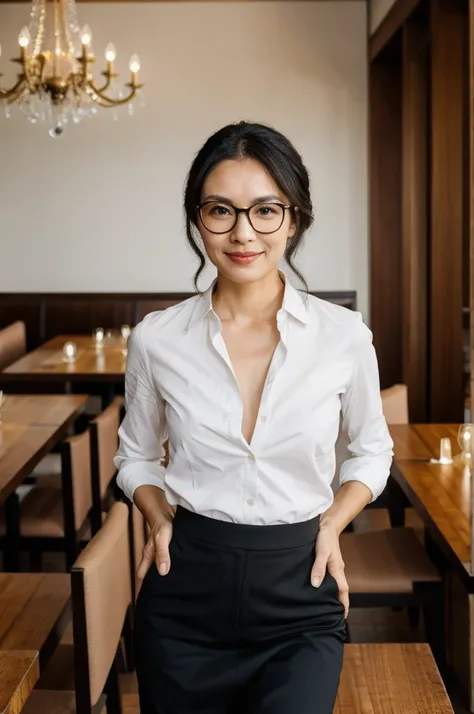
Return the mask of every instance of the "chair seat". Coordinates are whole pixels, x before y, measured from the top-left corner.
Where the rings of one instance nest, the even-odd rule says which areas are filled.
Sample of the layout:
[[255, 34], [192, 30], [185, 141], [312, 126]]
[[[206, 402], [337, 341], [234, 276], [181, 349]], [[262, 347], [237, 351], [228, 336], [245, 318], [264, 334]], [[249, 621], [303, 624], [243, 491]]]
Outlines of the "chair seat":
[[[371, 532], [390, 529], [391, 527], [388, 509], [384, 508], [366, 508], [353, 520], [354, 532], [358, 533], [365, 532]], [[424, 538], [424, 525], [414, 509], [408, 507], [405, 511], [405, 526], [410, 527], [414, 529], [418, 538], [423, 542]]]
[[31, 475], [35, 477], [53, 474], [61, 474], [61, 458], [60, 454], [56, 453], [51, 453], [46, 455], [34, 469]]
[[[75, 696], [74, 692], [43, 690], [34, 689], [22, 710], [22, 714], [76, 714]], [[122, 700], [122, 714], [139, 714], [138, 694], [123, 694], [121, 698]], [[106, 714], [105, 706], [100, 714]]]
[[70, 691], [74, 689], [74, 645], [61, 641], [47, 665], [36, 685], [36, 689], [52, 691]]
[[62, 691], [42, 690], [34, 689], [22, 710], [22, 714], [76, 714], [75, 693], [70, 691]]
[[353, 527], [355, 533], [373, 532], [377, 531], [390, 529], [391, 525], [390, 520], [389, 513], [386, 508], [365, 508], [353, 521]]
[[[20, 503], [20, 532], [23, 537], [40, 537], [64, 538], [64, 525], [62, 499], [62, 493], [60, 489], [54, 488], [40, 488], [34, 487], [27, 494]], [[5, 535], [5, 525], [3, 517], [0, 521], [0, 534]]]
[[347, 580], [351, 594], [412, 594], [415, 583], [441, 582], [441, 578], [428, 556], [412, 528], [404, 527], [378, 531], [375, 536], [372, 532], [362, 533], [343, 533], [340, 538], [340, 542]]
[[33, 473], [32, 475], [36, 476], [35, 486], [41, 488], [49, 488], [62, 489], [62, 477], [61, 473], [57, 473], [51, 472], [52, 473], [37, 475]]

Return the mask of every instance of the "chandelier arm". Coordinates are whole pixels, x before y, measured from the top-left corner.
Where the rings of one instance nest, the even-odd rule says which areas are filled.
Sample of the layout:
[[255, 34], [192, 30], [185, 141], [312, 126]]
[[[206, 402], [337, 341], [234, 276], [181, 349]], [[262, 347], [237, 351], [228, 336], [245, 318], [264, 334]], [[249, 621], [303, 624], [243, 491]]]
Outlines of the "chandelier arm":
[[131, 101], [137, 94], [137, 90], [138, 90], [144, 85], [128, 84], [127, 85], [131, 90], [126, 97], [119, 99], [113, 99], [108, 97], [104, 95], [102, 91], [95, 87], [94, 83], [91, 79], [88, 83], [88, 85], [95, 95], [101, 99], [101, 100], [106, 103], [102, 105], [105, 107], [111, 107], [123, 105]]
[[12, 88], [8, 89], [2, 89], [0, 86], [0, 99], [5, 99], [16, 98], [16, 96], [20, 94], [23, 89], [26, 82], [26, 79], [24, 75], [21, 75], [16, 84]]
[[94, 92], [99, 93], [103, 93], [110, 87], [113, 77], [119, 76], [117, 75], [109, 75], [106, 73], [103, 74], [106, 76], [106, 80], [102, 86], [98, 87], [97, 88], [93, 80], [89, 80], [89, 85], [93, 90]]

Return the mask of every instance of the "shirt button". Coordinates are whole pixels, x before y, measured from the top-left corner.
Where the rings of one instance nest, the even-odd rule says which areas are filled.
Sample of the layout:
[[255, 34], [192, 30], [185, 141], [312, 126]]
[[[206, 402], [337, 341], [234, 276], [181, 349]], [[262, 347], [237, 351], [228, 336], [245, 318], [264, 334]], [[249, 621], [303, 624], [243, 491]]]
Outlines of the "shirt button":
[[263, 415], [260, 417], [260, 421], [263, 423], [266, 423], [267, 419], [267, 417]]
[[249, 454], [248, 456], [248, 460], [250, 463], [254, 463], [255, 461], [255, 456], [253, 454]]
[[252, 507], [255, 503], [254, 499], [252, 498], [248, 498], [247, 501], [248, 506]]

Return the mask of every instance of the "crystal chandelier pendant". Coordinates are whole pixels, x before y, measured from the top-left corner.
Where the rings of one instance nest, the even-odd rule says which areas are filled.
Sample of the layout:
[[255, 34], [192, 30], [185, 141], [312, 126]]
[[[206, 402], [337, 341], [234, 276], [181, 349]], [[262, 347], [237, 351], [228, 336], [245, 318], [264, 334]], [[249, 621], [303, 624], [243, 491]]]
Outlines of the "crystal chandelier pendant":
[[138, 96], [143, 85], [139, 83], [140, 60], [135, 53], [130, 60], [130, 81], [125, 85], [126, 92], [119, 91], [115, 88], [117, 75], [113, 69], [117, 51], [111, 42], [105, 50], [106, 70], [102, 72], [104, 79], [100, 85], [96, 84], [90, 68], [95, 60], [92, 50], [92, 32], [86, 24], [81, 31], [78, 22], [75, 0], [33, 0], [29, 26], [22, 29], [18, 39], [20, 56], [12, 60], [20, 65], [21, 73], [13, 87], [6, 89], [0, 85], [0, 98], [5, 104], [5, 116], [9, 118], [12, 105], [16, 105], [31, 123], [47, 123], [50, 137], [59, 138], [69, 124], [77, 124], [85, 118], [95, 116], [100, 108], [115, 108], [128, 103], [132, 115], [134, 111], [133, 100]]

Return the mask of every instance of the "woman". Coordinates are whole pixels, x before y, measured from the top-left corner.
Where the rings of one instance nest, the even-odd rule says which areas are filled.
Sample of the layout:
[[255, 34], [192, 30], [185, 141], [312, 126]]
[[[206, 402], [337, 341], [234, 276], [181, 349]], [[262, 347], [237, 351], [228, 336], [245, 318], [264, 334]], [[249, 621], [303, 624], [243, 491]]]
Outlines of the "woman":
[[[277, 268], [283, 256], [300, 279], [292, 260], [313, 218], [308, 174], [298, 153], [285, 137], [264, 125], [243, 123], [227, 126], [208, 139], [191, 166], [185, 193], [187, 238], [200, 263], [195, 285], [205, 263], [204, 253], [217, 269], [217, 279], [208, 290], [164, 311], [150, 314], [137, 326], [130, 340], [126, 379], [127, 414], [120, 429], [120, 447], [116, 458], [119, 485], [145, 516], [151, 531], [137, 574], [141, 588], [137, 602], [136, 653], [141, 712], [147, 714], [329, 714], [333, 710], [340, 674], [349, 598], [339, 543], [339, 533], [386, 485], [393, 447], [382, 413], [377, 364], [370, 333], [356, 313], [295, 290]], [[341, 412], [353, 455], [343, 465], [335, 500], [331, 487]], [[166, 439], [171, 453], [168, 468], [162, 466]]]

